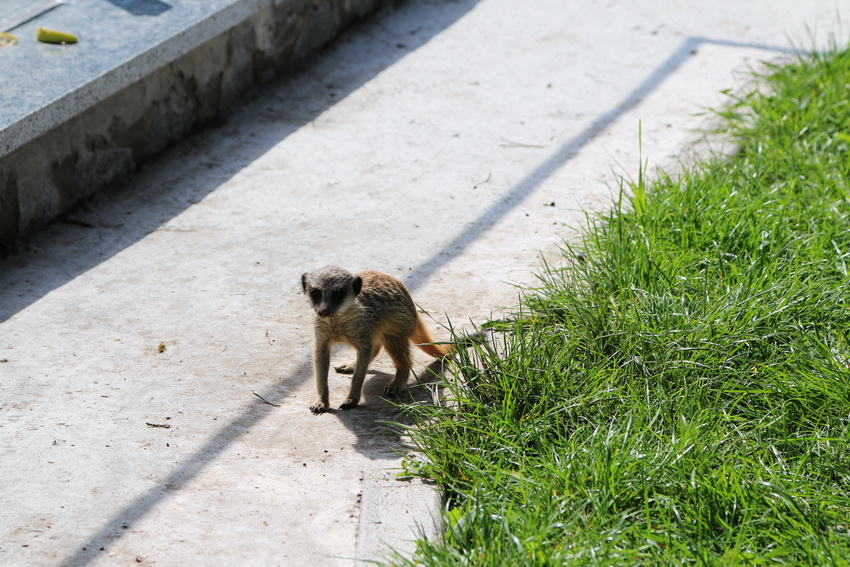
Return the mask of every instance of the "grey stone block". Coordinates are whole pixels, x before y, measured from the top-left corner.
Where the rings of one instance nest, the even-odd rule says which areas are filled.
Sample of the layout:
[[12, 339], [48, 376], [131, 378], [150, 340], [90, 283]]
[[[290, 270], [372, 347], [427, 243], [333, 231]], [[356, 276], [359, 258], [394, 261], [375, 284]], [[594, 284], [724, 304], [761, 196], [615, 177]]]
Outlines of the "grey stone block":
[[[99, 18], [98, 26], [114, 25], [119, 34], [126, 17], [155, 17], [157, 25], [173, 26], [169, 32], [145, 42], [139, 31], [128, 30], [128, 41], [112, 47], [114, 60], [78, 63], [59, 47], [23, 44], [13, 49], [29, 49], [40, 64], [53, 62], [49, 85], [28, 84], [25, 74], [2, 95], [8, 102], [23, 101], [18, 117], [6, 111], [0, 115], [0, 245], [7, 247], [65, 213], [83, 199], [126, 180], [143, 163], [183, 137], [215, 121], [235, 107], [246, 92], [287, 72], [335, 37], [342, 29], [394, 0], [217, 0], [214, 12], [185, 15], [194, 7], [178, 0], [168, 3], [114, 1], [104, 5], [82, 1], [44, 15], [57, 19], [57, 29], [83, 29], [80, 42], [85, 46], [86, 21]], [[16, 53], [0, 61], [0, 66], [17, 64], [14, 58], [25, 57]], [[38, 108], [26, 108], [34, 95], [43, 99]], [[31, 33], [27, 26], [43, 25], [36, 21], [21, 27], [21, 34]], [[87, 10], [90, 17], [86, 20], [73, 9]], [[172, 4], [185, 10], [161, 9]]]

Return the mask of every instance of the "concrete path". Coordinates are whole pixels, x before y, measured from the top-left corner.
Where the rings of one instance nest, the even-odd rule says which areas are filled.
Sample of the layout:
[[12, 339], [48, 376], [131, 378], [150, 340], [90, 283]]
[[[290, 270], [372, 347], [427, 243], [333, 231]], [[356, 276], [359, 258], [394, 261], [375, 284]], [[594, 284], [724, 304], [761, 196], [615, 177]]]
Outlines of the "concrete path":
[[[389, 546], [409, 551], [419, 529], [432, 537], [440, 500], [430, 486], [394, 479], [406, 446], [380, 422], [401, 417], [379, 394], [393, 367], [386, 358], [376, 359], [359, 409], [313, 416], [308, 409], [314, 395], [310, 364], [310, 314], [299, 292], [300, 273], [322, 265], [378, 269], [404, 279], [419, 305], [432, 312], [435, 335], [446, 337], [439, 324], [479, 321], [516, 301], [515, 283], [532, 283], [542, 255], [555, 260], [558, 241], [573, 237], [586, 209], [607, 206], [618, 175], [637, 171], [640, 123], [644, 158], [670, 168], [697, 135], [702, 108], [722, 104], [721, 89], [739, 88], [748, 81], [747, 67], [782, 57], [793, 39], [805, 48], [840, 28], [850, 29], [849, 13], [834, 1], [609, 1], [412, 0], [347, 34], [297, 76], [268, 88], [221, 126], [190, 139], [141, 172], [126, 189], [93, 201], [35, 238], [18, 255], [0, 260], [0, 565], [346, 565], [383, 556]], [[331, 376], [331, 402], [342, 401], [348, 377]]]

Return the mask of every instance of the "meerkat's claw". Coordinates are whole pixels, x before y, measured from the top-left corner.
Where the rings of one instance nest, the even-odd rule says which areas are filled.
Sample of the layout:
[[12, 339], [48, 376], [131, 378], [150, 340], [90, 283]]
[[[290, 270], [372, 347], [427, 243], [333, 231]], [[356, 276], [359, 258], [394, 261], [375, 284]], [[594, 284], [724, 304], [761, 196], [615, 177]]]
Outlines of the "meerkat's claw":
[[359, 402], [360, 401], [349, 399], [347, 399], [341, 404], [339, 409], [341, 410], [345, 410], [352, 409], [358, 406]]
[[356, 362], [351, 362], [338, 366], [334, 367], [336, 372], [342, 374], [353, 374], [355, 370]]
[[318, 401], [310, 407], [310, 409], [314, 415], [318, 415], [324, 413], [328, 408], [328, 404], [322, 401]]
[[391, 384], [384, 388], [384, 395], [398, 397], [407, 390], [406, 386], [399, 386]]

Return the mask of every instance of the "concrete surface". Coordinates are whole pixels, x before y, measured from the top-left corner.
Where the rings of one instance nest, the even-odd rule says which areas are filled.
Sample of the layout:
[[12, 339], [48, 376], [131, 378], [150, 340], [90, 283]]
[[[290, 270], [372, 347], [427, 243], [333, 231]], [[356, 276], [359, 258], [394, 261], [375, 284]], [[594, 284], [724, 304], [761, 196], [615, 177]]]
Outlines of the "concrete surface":
[[[296, 67], [348, 25], [394, 0], [168, 0], [73, 0], [12, 30], [20, 43], [0, 50], [0, 175], [0, 246], [10, 245], [64, 213], [86, 197], [128, 178], [145, 162], [177, 140], [222, 117], [246, 99], [252, 89]], [[79, 43], [63, 46], [38, 43], [35, 39], [37, 26], [71, 32], [78, 36]]]
[[[702, 108], [724, 102], [718, 91], [746, 84], [748, 67], [784, 56], [791, 38], [808, 47], [812, 28], [818, 41], [850, 24], [835, 2], [772, 1], [691, 3], [669, 0], [588, 2], [484, 0], [410, 0], [393, 12], [345, 35], [299, 76], [274, 85], [229, 120], [184, 142], [147, 167], [120, 191], [92, 200], [0, 265], [0, 565], [347, 565], [384, 556], [390, 546], [410, 553], [418, 529], [436, 538], [437, 493], [420, 483], [394, 480], [401, 456], [409, 449], [381, 423], [400, 414], [378, 396], [393, 367], [386, 358], [376, 359], [359, 409], [313, 416], [308, 409], [314, 395], [310, 364], [309, 308], [299, 294], [299, 274], [322, 264], [379, 269], [406, 280], [417, 302], [432, 313], [435, 335], [445, 338], [439, 323], [477, 321], [516, 301], [514, 283], [533, 282], [541, 255], [555, 261], [559, 240], [573, 237], [586, 209], [608, 206], [619, 173], [634, 173], [638, 165], [638, 123], [643, 125], [643, 159], [670, 167], [698, 137]], [[341, 402], [348, 377], [331, 378], [331, 402]], [[428, 388], [412, 388], [424, 400]]]

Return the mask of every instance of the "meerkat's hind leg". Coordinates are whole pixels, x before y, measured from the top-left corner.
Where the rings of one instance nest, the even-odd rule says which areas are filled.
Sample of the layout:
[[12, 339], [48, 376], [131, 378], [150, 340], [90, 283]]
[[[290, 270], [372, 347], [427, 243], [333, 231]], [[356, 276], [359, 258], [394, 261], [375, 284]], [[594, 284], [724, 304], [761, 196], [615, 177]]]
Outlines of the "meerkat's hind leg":
[[409, 376], [411, 367], [409, 347], [409, 340], [406, 338], [392, 338], [386, 337], [384, 343], [386, 348], [396, 367], [396, 373], [394, 378], [384, 389], [385, 394], [391, 396], [396, 396], [407, 390], [407, 383]]
[[[355, 371], [357, 360], [353, 360], [349, 362], [333, 368], [337, 373], [344, 374], [353, 374]], [[380, 343], [376, 343], [373, 349], [370, 357], [369, 362], [370, 363], [376, 358], [380, 351], [382, 346]]]

